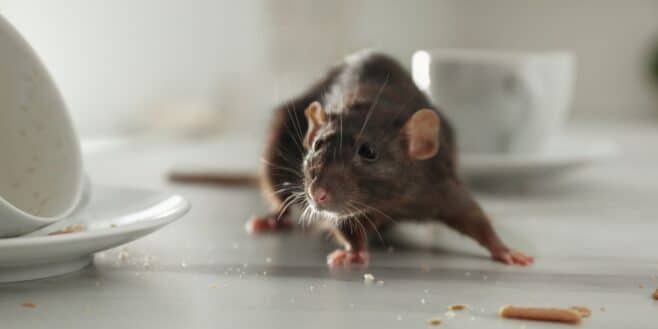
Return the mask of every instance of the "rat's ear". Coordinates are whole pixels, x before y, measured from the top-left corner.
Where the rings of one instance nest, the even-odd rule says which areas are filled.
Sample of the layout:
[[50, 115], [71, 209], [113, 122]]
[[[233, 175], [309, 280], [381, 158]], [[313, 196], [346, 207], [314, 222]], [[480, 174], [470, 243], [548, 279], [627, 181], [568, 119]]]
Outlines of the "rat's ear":
[[309, 148], [312, 143], [319, 128], [326, 123], [327, 119], [326, 113], [322, 106], [319, 102], [315, 101], [308, 106], [305, 111], [305, 115], [307, 119], [308, 123], [308, 129], [306, 135], [304, 139], [304, 147]]
[[430, 109], [421, 109], [413, 114], [407, 121], [402, 129], [402, 133], [406, 135], [408, 155], [413, 159], [420, 160], [428, 159], [436, 155], [439, 149], [439, 140], [440, 120], [437, 113]]

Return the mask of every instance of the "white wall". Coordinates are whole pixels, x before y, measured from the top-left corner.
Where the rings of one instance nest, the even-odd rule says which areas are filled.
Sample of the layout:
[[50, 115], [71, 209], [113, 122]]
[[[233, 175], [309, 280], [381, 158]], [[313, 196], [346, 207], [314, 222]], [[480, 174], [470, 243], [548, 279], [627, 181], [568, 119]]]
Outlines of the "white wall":
[[[42, 57], [62, 91], [82, 134], [93, 135], [112, 133], [123, 130], [127, 118], [152, 103], [203, 98], [216, 98], [220, 89], [241, 92], [235, 88], [247, 84], [245, 74], [261, 70], [267, 53], [262, 3], [257, 1], [205, 1], [121, 0], [115, 1], [93, 0], [5, 0], [0, 10], [23, 34]], [[244, 107], [253, 107], [252, 101], [245, 97]]]
[[657, 92], [646, 83], [642, 64], [651, 38], [658, 35], [658, 1], [648, 0], [424, 0], [406, 1], [384, 0], [334, 1], [282, 0], [195, 0], [191, 1], [133, 0], [102, 1], [98, 0], [0, 0], [0, 12], [19, 29], [38, 51], [58, 83], [84, 136], [123, 133], [139, 113], [156, 103], [208, 101], [213, 109], [228, 112], [229, 127], [263, 126], [268, 117], [272, 105], [299, 91], [345, 54], [364, 47], [375, 47], [392, 53], [407, 64], [414, 49], [440, 47], [506, 48], [522, 50], [572, 49], [579, 58], [579, 72], [574, 101], [575, 113], [585, 116], [610, 114], [631, 117], [658, 114]]

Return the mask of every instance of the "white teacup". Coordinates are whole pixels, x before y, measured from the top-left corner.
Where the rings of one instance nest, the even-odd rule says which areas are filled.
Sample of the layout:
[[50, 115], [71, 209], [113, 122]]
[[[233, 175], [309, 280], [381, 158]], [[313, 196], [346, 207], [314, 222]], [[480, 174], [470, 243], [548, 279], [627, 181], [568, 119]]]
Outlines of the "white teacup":
[[30, 46], [4, 18], [0, 15], [0, 238], [21, 235], [68, 216], [84, 203], [88, 196], [89, 186], [84, 174], [79, 143], [61, 96], [51, 78]]
[[439, 49], [427, 51], [417, 51], [412, 57], [412, 70], [414, 81], [451, 120], [457, 130], [458, 145], [462, 151], [472, 153], [531, 153], [540, 151], [563, 124], [569, 110], [574, 74], [574, 59], [571, 54], [564, 52], [538, 53], [518, 53], [476, 50]]

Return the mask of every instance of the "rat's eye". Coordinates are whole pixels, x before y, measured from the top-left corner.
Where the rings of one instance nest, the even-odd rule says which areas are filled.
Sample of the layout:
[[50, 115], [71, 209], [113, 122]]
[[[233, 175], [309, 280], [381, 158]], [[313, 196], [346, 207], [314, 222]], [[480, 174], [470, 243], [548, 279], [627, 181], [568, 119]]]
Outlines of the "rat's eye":
[[324, 140], [320, 139], [316, 140], [316, 141], [314, 145], [314, 150], [319, 150], [324, 144]]
[[358, 150], [358, 154], [360, 157], [369, 161], [373, 161], [377, 159], [377, 155], [376, 151], [374, 147], [368, 143], [364, 143], [359, 146]]

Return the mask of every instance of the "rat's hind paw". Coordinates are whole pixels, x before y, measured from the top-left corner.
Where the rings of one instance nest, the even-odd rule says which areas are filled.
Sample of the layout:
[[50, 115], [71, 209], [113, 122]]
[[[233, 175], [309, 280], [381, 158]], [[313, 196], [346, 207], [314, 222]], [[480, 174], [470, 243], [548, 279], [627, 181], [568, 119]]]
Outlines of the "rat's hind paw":
[[291, 230], [293, 227], [292, 223], [287, 220], [283, 218], [277, 218], [277, 216], [272, 215], [262, 216], [257, 216], [253, 217], [246, 223], [245, 228], [249, 234], [256, 234], [271, 233]]
[[363, 265], [367, 266], [369, 259], [369, 252], [365, 251], [358, 251], [358, 252], [341, 249], [338, 249], [333, 252], [327, 256], [327, 263], [331, 268], [335, 267], [355, 265]]
[[530, 265], [534, 263], [534, 258], [523, 253], [519, 251], [511, 250], [501, 250], [500, 252], [492, 253], [492, 258], [497, 261], [509, 265], [516, 265], [525, 266]]

